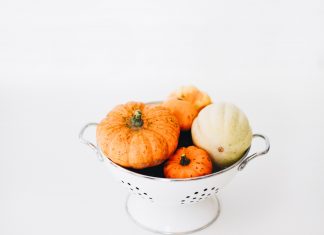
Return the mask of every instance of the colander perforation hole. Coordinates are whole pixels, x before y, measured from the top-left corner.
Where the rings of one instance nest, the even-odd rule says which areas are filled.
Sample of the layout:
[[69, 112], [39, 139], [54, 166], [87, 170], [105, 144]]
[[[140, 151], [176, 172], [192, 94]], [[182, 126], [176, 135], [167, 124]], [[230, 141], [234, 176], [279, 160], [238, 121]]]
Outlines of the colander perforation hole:
[[182, 204], [189, 203], [200, 202], [200, 201], [209, 197], [213, 194], [214, 194], [218, 192], [218, 188], [217, 188], [214, 186], [210, 188], [203, 188], [200, 192], [198, 191], [193, 192], [193, 194], [191, 195], [186, 196], [185, 199], [181, 200], [180, 203]]
[[119, 181], [124, 184], [131, 192], [132, 190], [132, 193], [137, 195], [144, 199], [149, 200], [152, 202], [153, 202], [153, 198], [146, 192], [143, 192], [139, 187], [134, 185], [133, 184], [133, 187], [131, 183], [124, 180]]

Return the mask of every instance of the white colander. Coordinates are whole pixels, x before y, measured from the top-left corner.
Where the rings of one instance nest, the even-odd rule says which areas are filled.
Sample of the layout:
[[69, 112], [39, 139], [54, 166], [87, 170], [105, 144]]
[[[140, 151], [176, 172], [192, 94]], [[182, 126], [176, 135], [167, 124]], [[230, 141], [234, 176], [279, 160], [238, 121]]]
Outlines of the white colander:
[[81, 142], [89, 146], [95, 151], [97, 156], [108, 168], [116, 179], [125, 187], [129, 190], [130, 194], [126, 202], [126, 211], [133, 221], [142, 227], [151, 231], [166, 234], [184, 234], [200, 230], [210, 225], [218, 218], [220, 211], [220, 205], [216, 195], [236, 174], [236, 173], [244, 168], [248, 162], [258, 156], [266, 154], [270, 148], [270, 143], [266, 136], [259, 134], [254, 134], [253, 138], [259, 137], [265, 141], [265, 150], [263, 151], [254, 153], [248, 156], [249, 148], [241, 159], [232, 165], [223, 170], [204, 176], [186, 179], [169, 179], [150, 176], [137, 173], [122, 167], [114, 163], [109, 159], [105, 157], [97, 145], [83, 138], [84, 131], [89, 127], [98, 125], [95, 123], [89, 123], [82, 128], [79, 135]]

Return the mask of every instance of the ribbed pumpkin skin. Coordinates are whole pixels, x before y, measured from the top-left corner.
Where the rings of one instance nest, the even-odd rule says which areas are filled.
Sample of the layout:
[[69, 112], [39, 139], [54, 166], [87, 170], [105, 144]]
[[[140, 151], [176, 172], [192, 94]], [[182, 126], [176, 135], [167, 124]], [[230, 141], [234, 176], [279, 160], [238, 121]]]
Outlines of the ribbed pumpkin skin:
[[[122, 166], [138, 169], [155, 166], [162, 163], [165, 160], [173, 153], [177, 146], [180, 130], [178, 122], [175, 116], [171, 114], [169, 110], [160, 106], [152, 106], [137, 102], [130, 102], [123, 105], [119, 105], [107, 114], [106, 118], [103, 119], [97, 127], [97, 142], [103, 153], [114, 162]], [[140, 127], [135, 127], [131, 125], [131, 120], [136, 110], [140, 110], [142, 113], [142, 117], [143, 125]]]
[[182, 100], [187, 101], [193, 105], [194, 107], [198, 112], [203, 108], [208, 105], [212, 103], [212, 101], [208, 94], [200, 90], [196, 87], [191, 85], [192, 86], [183, 86], [173, 92], [169, 95], [169, 99], [178, 99]]
[[[208, 154], [205, 150], [198, 148], [194, 146], [190, 146], [186, 148], [184, 147], [178, 149], [169, 159], [165, 164], [164, 169], [164, 176], [168, 178], [189, 178], [201, 176], [206, 175], [212, 173], [212, 163]], [[180, 161], [183, 154], [191, 161], [188, 165], [181, 165]]]
[[179, 123], [180, 127], [180, 129], [186, 131], [186, 130], [190, 130], [194, 119], [195, 119], [198, 114], [198, 112], [190, 102], [182, 100], [174, 99], [170, 99], [166, 101], [162, 104], [162, 105], [170, 110], [173, 115], [175, 115]]
[[211, 156], [218, 166], [225, 168], [238, 160], [251, 144], [252, 138], [252, 131], [247, 118], [243, 112], [234, 105], [229, 103], [219, 103], [217, 104], [212, 104], [207, 106], [203, 109], [201, 111], [193, 123], [191, 131], [194, 144], [199, 147], [206, 150]]

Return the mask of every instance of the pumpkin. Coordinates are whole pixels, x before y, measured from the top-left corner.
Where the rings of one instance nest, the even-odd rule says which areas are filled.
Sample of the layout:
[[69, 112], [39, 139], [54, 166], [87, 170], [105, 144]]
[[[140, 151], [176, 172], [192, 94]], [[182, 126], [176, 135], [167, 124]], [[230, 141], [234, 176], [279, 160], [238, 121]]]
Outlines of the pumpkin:
[[192, 86], [183, 86], [173, 92], [169, 95], [169, 99], [178, 99], [190, 102], [198, 112], [203, 108], [208, 105], [212, 103], [212, 101], [208, 94], [191, 85]]
[[212, 162], [208, 154], [205, 150], [198, 148], [194, 146], [190, 146], [186, 148], [184, 147], [178, 149], [175, 154], [170, 157], [164, 166], [164, 176], [168, 178], [186, 178], [197, 177], [205, 175], [212, 173]]
[[162, 105], [170, 110], [173, 115], [175, 115], [179, 123], [181, 131], [182, 130], [190, 130], [193, 121], [198, 114], [198, 112], [190, 102], [182, 100], [174, 99], [170, 99], [166, 101], [162, 104]]
[[217, 165], [223, 168], [228, 166], [240, 159], [244, 152], [250, 147], [252, 138], [252, 131], [246, 116], [239, 108], [232, 104], [228, 103], [220, 103], [216, 104], [211, 104], [202, 109], [196, 119], [194, 120], [191, 131], [194, 144], [199, 147], [205, 149], [213, 159]]
[[130, 102], [115, 107], [100, 123], [97, 127], [97, 131], [96, 135], [98, 144], [105, 155], [114, 162], [122, 166], [138, 169], [159, 165], [168, 158], [173, 153], [177, 146], [180, 130], [178, 122], [175, 116], [166, 108], [159, 106], [152, 106], [137, 102]]

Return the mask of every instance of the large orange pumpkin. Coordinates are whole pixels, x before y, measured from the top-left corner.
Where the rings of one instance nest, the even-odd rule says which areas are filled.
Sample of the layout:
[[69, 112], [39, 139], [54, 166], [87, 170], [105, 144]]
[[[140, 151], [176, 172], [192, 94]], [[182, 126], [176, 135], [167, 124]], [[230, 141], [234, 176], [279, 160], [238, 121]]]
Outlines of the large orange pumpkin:
[[97, 127], [97, 142], [104, 154], [114, 162], [122, 166], [138, 169], [155, 166], [163, 162], [173, 153], [177, 146], [180, 130], [178, 122], [175, 116], [167, 109], [161, 106], [152, 106], [137, 102], [130, 102], [123, 105], [119, 105], [110, 112], [106, 116]]
[[208, 154], [205, 150], [192, 146], [186, 147], [188, 148], [183, 147], [177, 150], [174, 155], [169, 158], [164, 167], [164, 176], [168, 178], [188, 178], [201, 176], [206, 175], [212, 173], [212, 163], [210, 158]]

